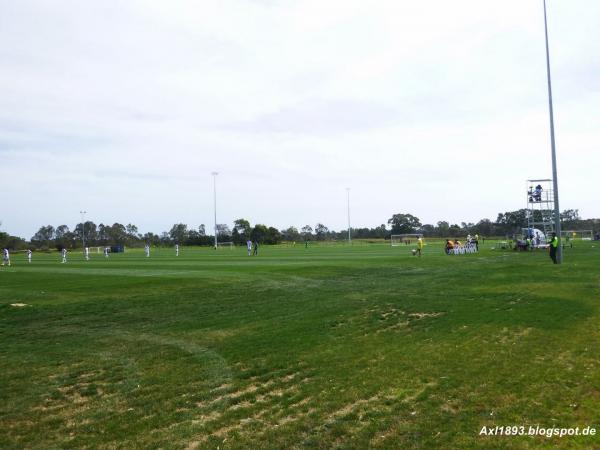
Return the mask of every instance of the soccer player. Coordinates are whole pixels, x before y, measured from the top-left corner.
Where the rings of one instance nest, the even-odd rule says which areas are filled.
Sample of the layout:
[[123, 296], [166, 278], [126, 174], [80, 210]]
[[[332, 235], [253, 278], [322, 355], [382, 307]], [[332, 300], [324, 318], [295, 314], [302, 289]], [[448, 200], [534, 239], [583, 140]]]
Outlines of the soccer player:
[[422, 251], [424, 244], [422, 236], [417, 239], [417, 253], [420, 258], [422, 255]]
[[104, 254], [105, 258], [108, 258], [109, 256], [109, 247], [105, 247], [104, 250]]
[[148, 259], [150, 256], [150, 247], [147, 243], [145, 246], [145, 254]]
[[32, 257], [32, 250], [30, 249], [27, 250], [27, 255], [28, 263], [31, 263]]
[[179, 246], [180, 245], [176, 244], [175, 247], [176, 256], [178, 257], [179, 255]]
[[84, 254], [86, 262], [87, 261], [89, 261], [89, 247], [85, 247], [84, 250]]
[[254, 241], [254, 246], [253, 255], [257, 256], [258, 254], [258, 241], [256, 241], [258, 240]]
[[449, 255], [452, 253], [453, 253], [454, 245], [452, 241], [448, 239], [446, 242], [445, 248], [445, 252], [448, 256]]
[[558, 245], [559, 243], [558, 238], [555, 232], [554, 231], [551, 235], [551, 239], [549, 247], [549, 251], [550, 257], [555, 265], [556, 263], [557, 265], [557, 251]]
[[64, 248], [62, 250], [62, 263], [67, 263], [67, 250], [68, 249]]
[[6, 249], [3, 249], [3, 253], [2, 266], [6, 265], [10, 266], [11, 264], [10, 260], [10, 256], [8, 248], [4, 248]]
[[248, 256], [251, 256], [252, 250], [252, 245], [253, 245], [251, 240], [247, 240], [247, 250]]

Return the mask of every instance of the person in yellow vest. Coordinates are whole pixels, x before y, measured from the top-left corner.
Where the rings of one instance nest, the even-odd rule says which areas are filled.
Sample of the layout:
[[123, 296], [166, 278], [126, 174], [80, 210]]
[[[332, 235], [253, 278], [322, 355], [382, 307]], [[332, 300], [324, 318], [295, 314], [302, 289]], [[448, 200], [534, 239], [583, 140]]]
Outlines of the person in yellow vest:
[[422, 236], [417, 239], [417, 253], [419, 257], [421, 257], [424, 244]]
[[555, 265], [556, 263], [557, 265], [557, 255], [556, 257], [558, 245], [559, 244], [557, 234], [552, 232], [549, 248], [550, 257]]

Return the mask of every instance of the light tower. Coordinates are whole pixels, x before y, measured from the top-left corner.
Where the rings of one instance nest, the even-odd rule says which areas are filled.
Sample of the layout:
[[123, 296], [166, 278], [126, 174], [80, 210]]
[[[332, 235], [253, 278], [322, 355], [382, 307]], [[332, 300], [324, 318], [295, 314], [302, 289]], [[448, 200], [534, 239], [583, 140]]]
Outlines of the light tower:
[[346, 188], [347, 194], [347, 208], [348, 228], [348, 243], [351, 244], [351, 233], [350, 214], [350, 188]]
[[85, 254], [85, 214], [88, 212], [84, 211], [80, 211], [80, 212], [82, 219], [82, 245], [83, 245], [82, 249]]
[[215, 171], [216, 172], [212, 172], [213, 180], [214, 205], [214, 246], [215, 250], [216, 250], [218, 246], [217, 229], [217, 206], [216, 185], [216, 177], [219, 173]]
[[562, 264], [563, 256], [562, 251], [561, 232], [560, 213], [558, 191], [557, 170], [555, 141], [554, 128], [553, 107], [551, 81], [549, 52], [547, 19], [546, 14], [546, 2], [543, 0], [545, 35], [546, 57], [549, 106], [550, 129], [551, 145], [552, 170], [553, 174], [553, 194], [554, 216], [554, 232], [556, 232], [558, 239], [558, 246], [556, 255], [558, 264]]
[[[528, 237], [534, 240], [534, 246], [541, 245], [548, 245], [551, 232], [556, 232], [555, 203], [555, 192], [553, 188], [553, 179], [533, 179], [527, 181], [527, 229], [524, 234]], [[538, 243], [535, 229], [543, 232], [544, 236], [540, 236], [540, 240]]]

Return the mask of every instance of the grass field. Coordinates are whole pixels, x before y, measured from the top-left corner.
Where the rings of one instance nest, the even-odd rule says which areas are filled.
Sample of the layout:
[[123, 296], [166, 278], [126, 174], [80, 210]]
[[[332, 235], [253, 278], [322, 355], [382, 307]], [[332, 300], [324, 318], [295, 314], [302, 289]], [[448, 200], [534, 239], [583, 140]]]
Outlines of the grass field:
[[244, 250], [183, 248], [177, 259], [172, 249], [155, 250], [147, 260], [140, 249], [106, 259], [94, 254], [88, 263], [74, 253], [67, 264], [59, 264], [59, 254], [35, 254], [30, 266], [23, 255], [13, 255], [13, 267], [0, 267], [0, 448], [449, 448], [600, 448], [600, 436], [574, 437], [479, 436], [482, 426], [595, 427], [600, 434], [600, 245], [588, 241], [566, 250], [564, 266], [553, 266], [546, 252], [520, 253], [492, 250], [490, 242], [476, 255], [444, 256], [439, 245], [427, 245], [423, 258], [411, 257], [407, 248], [376, 245], [317, 247], [262, 247], [259, 257], [247, 257]]

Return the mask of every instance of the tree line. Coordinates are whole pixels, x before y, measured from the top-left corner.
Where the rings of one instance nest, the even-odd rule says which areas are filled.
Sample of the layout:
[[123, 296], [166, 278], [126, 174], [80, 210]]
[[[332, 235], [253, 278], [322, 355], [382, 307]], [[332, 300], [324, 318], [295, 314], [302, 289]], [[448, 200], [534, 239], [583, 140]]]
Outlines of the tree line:
[[[92, 247], [121, 245], [133, 247], [149, 244], [154, 246], [185, 245], [210, 246], [214, 244], [214, 234], [208, 234], [204, 224], [194, 228], [182, 223], [174, 224], [170, 230], [157, 234], [150, 232], [142, 234], [136, 225], [115, 223], [111, 225], [88, 221], [76, 224], [72, 230], [66, 225], [53, 226], [49, 225], [43, 226], [27, 241], [0, 231], [0, 247], [18, 250], [28, 248], [44, 249], [81, 247], [85, 236], [86, 245]], [[499, 213], [495, 221], [483, 219], [475, 223], [465, 223], [455, 224], [445, 221], [439, 221], [434, 224], [423, 224], [418, 217], [408, 213], [396, 213], [385, 223], [373, 228], [351, 228], [352, 239], [389, 239], [391, 234], [421, 233], [426, 237], [448, 238], [476, 234], [487, 237], [509, 237], [519, 233], [526, 224], [528, 211], [524, 209]], [[261, 224], [251, 225], [247, 219], [236, 219], [231, 228], [226, 224], [217, 224], [216, 231], [219, 242], [232, 242], [237, 245], [243, 245], [249, 240], [267, 244], [277, 244], [283, 242], [289, 242], [345, 240], [348, 235], [348, 230], [334, 231], [322, 223], [304, 226], [299, 229], [293, 226], [280, 230], [274, 227]], [[594, 236], [600, 231], [600, 219], [581, 219], [578, 210], [566, 210], [561, 213], [562, 229], [583, 230], [593, 230]]]

